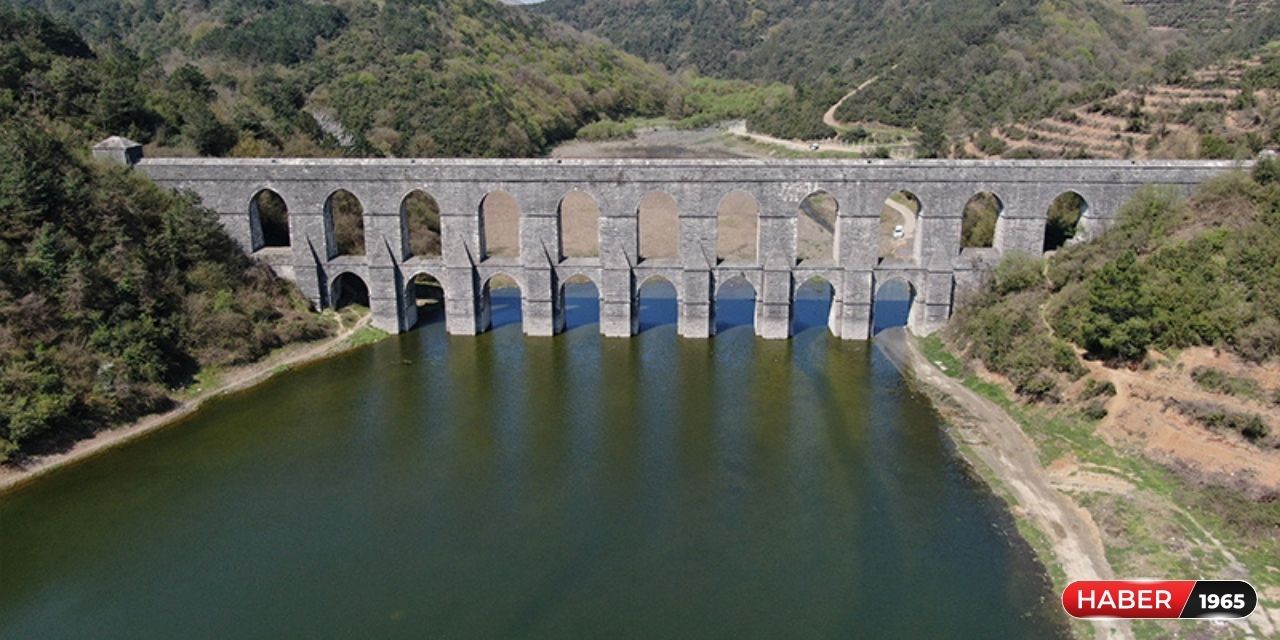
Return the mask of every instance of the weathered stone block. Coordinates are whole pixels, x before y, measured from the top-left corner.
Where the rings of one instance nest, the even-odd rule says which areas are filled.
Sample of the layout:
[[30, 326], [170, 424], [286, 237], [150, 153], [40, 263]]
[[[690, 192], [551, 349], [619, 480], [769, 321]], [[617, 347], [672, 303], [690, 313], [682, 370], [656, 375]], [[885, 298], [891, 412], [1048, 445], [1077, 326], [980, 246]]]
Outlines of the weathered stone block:
[[714, 335], [714, 318], [712, 305], [704, 302], [695, 302], [679, 301], [679, 313], [677, 330], [679, 335], [686, 338], [705, 339]]
[[756, 335], [766, 339], [785, 339], [790, 337], [791, 329], [791, 303], [771, 303], [758, 301], [755, 322]]

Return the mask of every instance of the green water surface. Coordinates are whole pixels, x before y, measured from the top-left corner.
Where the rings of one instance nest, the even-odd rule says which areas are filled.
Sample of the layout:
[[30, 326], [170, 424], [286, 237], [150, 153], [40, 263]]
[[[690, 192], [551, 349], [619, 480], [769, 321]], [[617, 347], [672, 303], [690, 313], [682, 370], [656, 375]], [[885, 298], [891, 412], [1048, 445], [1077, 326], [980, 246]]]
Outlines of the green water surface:
[[1064, 632], [1048, 586], [1025, 546], [1007, 534], [995, 501], [963, 473], [929, 405], [871, 345], [835, 340], [824, 331], [825, 300], [797, 305], [798, 335], [792, 341], [766, 342], [751, 335], [749, 300], [727, 300], [718, 311], [723, 333], [709, 341], [680, 340], [671, 323], [675, 301], [659, 296], [644, 299], [644, 332], [629, 341], [599, 338], [594, 301], [570, 291], [570, 331], [551, 340], [522, 337], [514, 297], [495, 292], [499, 328], [481, 337], [448, 337], [439, 318], [416, 331], [283, 376], [251, 391], [211, 403], [191, 420], [0, 498], [0, 638], [1047, 638]]

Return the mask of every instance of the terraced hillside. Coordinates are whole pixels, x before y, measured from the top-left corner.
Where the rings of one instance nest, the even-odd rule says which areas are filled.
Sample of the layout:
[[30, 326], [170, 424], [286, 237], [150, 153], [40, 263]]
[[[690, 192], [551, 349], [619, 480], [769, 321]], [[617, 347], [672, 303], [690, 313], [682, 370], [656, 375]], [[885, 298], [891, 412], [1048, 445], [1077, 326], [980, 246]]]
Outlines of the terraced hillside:
[[1213, 31], [1222, 29], [1231, 23], [1252, 18], [1261, 12], [1273, 9], [1280, 5], [1276, 0], [1123, 0], [1124, 4], [1143, 10], [1151, 24], [1155, 26], [1185, 30]]
[[1249, 57], [1198, 71], [1179, 84], [1159, 84], [1121, 91], [1112, 96], [1057, 111], [1053, 116], [1025, 123], [1009, 124], [969, 135], [964, 145], [964, 154], [976, 157], [1034, 158], [1047, 157], [1096, 158], [1126, 158], [1229, 157], [1248, 155], [1271, 143], [1270, 126], [1277, 93], [1262, 81], [1267, 74], [1261, 59]]

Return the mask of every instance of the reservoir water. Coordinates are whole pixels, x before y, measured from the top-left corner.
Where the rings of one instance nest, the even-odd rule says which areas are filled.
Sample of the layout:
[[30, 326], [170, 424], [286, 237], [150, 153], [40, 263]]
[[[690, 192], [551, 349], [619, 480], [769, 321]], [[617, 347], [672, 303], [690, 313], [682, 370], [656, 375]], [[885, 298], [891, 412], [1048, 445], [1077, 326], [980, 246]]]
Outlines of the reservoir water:
[[768, 343], [752, 336], [750, 299], [729, 297], [716, 309], [722, 333], [708, 342], [677, 339], [674, 300], [657, 293], [642, 298], [642, 334], [628, 341], [599, 338], [591, 286], [569, 290], [569, 331], [553, 339], [524, 338], [513, 292], [495, 292], [496, 330], [478, 337], [448, 337], [438, 316], [418, 330], [279, 377], [259, 388], [211, 403], [184, 423], [0, 497], [0, 638], [1050, 638], [1066, 632], [1049, 586], [1025, 545], [1009, 534], [998, 501], [966, 475], [930, 406], [871, 345], [832, 339], [825, 330], [826, 301], [806, 298], [797, 305], [797, 337]]

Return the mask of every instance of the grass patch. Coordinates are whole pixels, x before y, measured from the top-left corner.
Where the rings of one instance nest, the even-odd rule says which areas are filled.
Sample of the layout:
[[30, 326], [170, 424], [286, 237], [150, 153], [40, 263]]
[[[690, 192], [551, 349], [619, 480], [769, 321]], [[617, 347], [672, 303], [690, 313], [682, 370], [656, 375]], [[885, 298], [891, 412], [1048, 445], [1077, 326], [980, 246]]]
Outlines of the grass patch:
[[360, 305], [352, 304], [335, 311], [339, 325], [343, 327], [351, 326], [355, 324], [364, 317], [370, 313], [369, 308]]
[[175, 395], [181, 400], [186, 400], [194, 398], [209, 390], [220, 387], [223, 383], [225, 371], [222, 367], [214, 366], [207, 366], [202, 368], [195, 374], [191, 383], [178, 391]]
[[597, 141], [620, 140], [634, 138], [636, 125], [630, 121], [619, 122], [607, 118], [584, 125], [577, 131], [576, 139], [590, 142]]
[[365, 326], [355, 331], [348, 339], [348, 344], [352, 346], [362, 346], [375, 343], [387, 338], [390, 334], [383, 330], [370, 326]]
[[944, 342], [938, 335], [934, 334], [920, 340], [922, 351], [926, 358], [950, 377], [955, 378], [961, 378], [965, 375], [963, 363], [948, 350]]
[[1261, 399], [1262, 393], [1257, 382], [1249, 378], [1234, 376], [1216, 368], [1205, 366], [1198, 366], [1191, 371], [1191, 379], [1200, 387], [1211, 392], [1240, 397], [1255, 399]]

